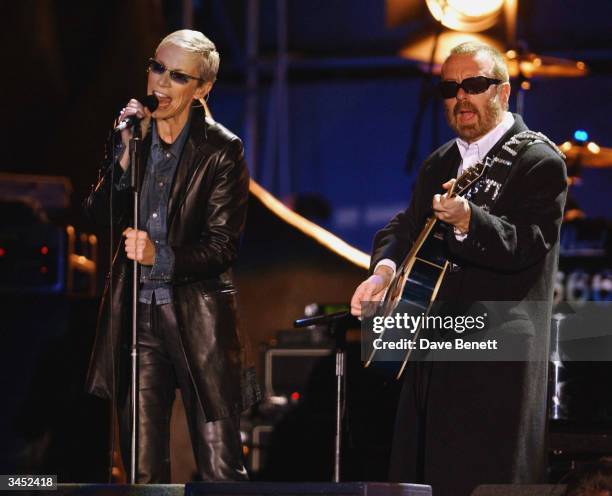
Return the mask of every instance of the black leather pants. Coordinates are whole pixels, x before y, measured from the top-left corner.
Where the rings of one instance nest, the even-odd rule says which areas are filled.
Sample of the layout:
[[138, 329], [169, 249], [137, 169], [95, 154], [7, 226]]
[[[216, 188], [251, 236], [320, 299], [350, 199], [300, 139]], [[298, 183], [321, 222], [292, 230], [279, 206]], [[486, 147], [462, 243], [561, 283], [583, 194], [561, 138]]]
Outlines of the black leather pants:
[[[195, 460], [199, 476], [203, 480], [213, 481], [226, 480], [246, 480], [248, 476], [243, 465], [238, 416], [207, 423], [192, 382], [181, 346], [173, 304], [157, 305], [139, 304], [139, 351], [140, 355], [139, 388], [138, 461], [137, 483], [170, 483], [170, 420], [176, 386], [180, 388], [185, 408]], [[126, 394], [126, 399], [119, 409], [122, 457], [128, 474], [130, 465], [130, 394]]]

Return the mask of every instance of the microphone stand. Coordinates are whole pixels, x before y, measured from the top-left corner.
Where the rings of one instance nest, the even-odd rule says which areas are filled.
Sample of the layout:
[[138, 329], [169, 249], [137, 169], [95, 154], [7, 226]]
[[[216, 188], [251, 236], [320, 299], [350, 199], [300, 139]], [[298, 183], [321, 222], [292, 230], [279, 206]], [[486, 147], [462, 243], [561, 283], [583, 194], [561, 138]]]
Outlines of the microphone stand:
[[340, 482], [340, 471], [343, 427], [342, 422], [345, 405], [346, 365], [346, 353], [345, 349], [346, 341], [346, 331], [355, 325], [359, 326], [359, 321], [348, 312], [339, 312], [335, 313], [299, 319], [294, 321], [294, 328], [305, 327], [315, 325], [327, 325], [330, 332], [335, 338], [335, 345], [336, 349], [335, 356], [336, 396], [336, 414], [335, 433], [334, 456], [334, 467], [333, 482]]
[[[132, 287], [132, 323], [131, 364], [131, 434], [130, 457], [131, 461], [130, 472], [130, 484], [136, 484], [137, 465], [138, 413], [139, 356], [137, 328], [138, 322], [137, 315], [139, 284], [139, 268], [137, 260], [133, 260]], [[134, 121], [132, 138], [129, 143], [129, 148], [131, 168], [131, 187], [133, 195], [133, 228], [138, 231], [139, 221], [139, 194], [140, 186], [139, 182], [142, 152], [142, 145], [140, 119]]]

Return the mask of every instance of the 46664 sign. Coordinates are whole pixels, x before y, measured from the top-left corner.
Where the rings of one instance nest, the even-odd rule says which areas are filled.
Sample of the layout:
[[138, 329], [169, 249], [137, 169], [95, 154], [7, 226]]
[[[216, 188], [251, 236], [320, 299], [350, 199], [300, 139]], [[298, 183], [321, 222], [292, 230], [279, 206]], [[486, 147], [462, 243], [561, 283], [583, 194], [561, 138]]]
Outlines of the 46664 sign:
[[554, 291], [554, 300], [555, 304], [565, 301], [572, 303], [577, 303], [589, 301], [612, 301], [612, 269], [605, 269], [595, 272], [588, 272], [585, 270], [578, 269], [567, 272], [560, 270], [557, 273]]

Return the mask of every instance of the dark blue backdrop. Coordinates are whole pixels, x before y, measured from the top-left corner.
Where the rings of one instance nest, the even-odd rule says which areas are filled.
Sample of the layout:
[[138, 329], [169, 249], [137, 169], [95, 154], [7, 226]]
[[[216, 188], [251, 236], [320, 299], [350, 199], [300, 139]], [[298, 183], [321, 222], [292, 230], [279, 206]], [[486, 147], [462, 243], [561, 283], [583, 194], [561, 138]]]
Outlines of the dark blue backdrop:
[[[290, 160], [295, 193], [320, 193], [332, 205], [332, 216], [323, 225], [350, 242], [367, 251], [374, 233], [397, 211], [407, 204], [415, 174], [407, 174], [405, 165], [418, 103], [420, 78], [369, 78], [291, 83], [289, 94]], [[578, 128], [587, 129], [591, 139], [603, 146], [612, 146], [609, 121], [612, 110], [612, 76], [598, 75], [579, 79], [535, 80], [527, 96], [524, 117], [529, 126], [546, 134], [557, 143], [563, 142]], [[612, 217], [612, 170], [584, 169], [582, 185], [571, 188], [575, 197], [589, 217]], [[209, 102], [216, 119], [244, 135], [244, 92], [238, 87], [224, 86], [221, 82], [215, 89]], [[428, 111], [422, 125], [419, 147], [419, 164], [433, 148], [431, 129], [432, 112]], [[438, 113], [442, 142], [453, 137], [442, 116]], [[268, 131], [264, 125], [260, 130], [260, 149]], [[263, 152], [259, 154], [260, 168], [267, 158]], [[263, 184], [274, 190], [274, 184]], [[264, 100], [270, 96], [263, 91]]]

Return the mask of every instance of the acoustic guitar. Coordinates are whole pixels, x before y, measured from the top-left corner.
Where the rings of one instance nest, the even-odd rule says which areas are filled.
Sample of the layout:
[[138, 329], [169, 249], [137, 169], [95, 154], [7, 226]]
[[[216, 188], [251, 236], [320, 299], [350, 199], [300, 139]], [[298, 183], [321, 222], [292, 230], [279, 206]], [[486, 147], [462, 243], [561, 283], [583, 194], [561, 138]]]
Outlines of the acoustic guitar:
[[[428, 219], [408, 254], [397, 269], [395, 274], [378, 309], [377, 315], [385, 317], [391, 316], [399, 305], [408, 312], [414, 312], [418, 315], [428, 315], [436, 298], [449, 264], [446, 253], [445, 232], [448, 228], [447, 224], [439, 221], [433, 214]], [[479, 163], [467, 169], [457, 180], [448, 192], [449, 196], [462, 195], [477, 181], [483, 176], [490, 165], [489, 160], [484, 163]], [[399, 380], [407, 364], [413, 350], [408, 349], [397, 375]], [[377, 350], [373, 349], [364, 367], [371, 366]], [[411, 340], [416, 341], [420, 332], [420, 327], [411, 332]]]

